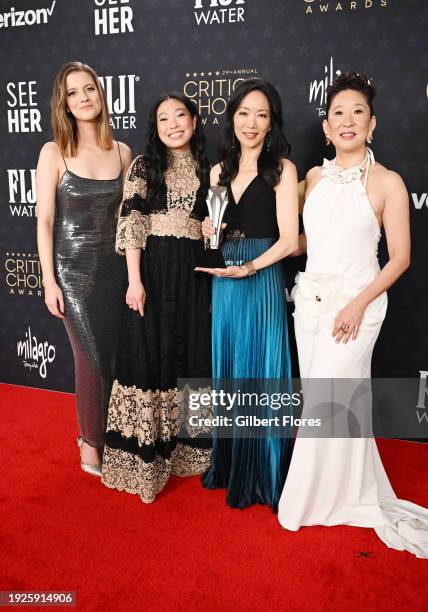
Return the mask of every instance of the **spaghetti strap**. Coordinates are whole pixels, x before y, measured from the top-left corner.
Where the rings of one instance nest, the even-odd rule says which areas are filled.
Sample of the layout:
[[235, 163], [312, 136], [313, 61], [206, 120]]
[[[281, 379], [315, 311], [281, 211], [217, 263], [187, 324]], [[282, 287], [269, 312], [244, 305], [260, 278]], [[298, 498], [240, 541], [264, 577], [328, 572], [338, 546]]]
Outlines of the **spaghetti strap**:
[[120, 150], [119, 142], [117, 141], [116, 140], [118, 149], [119, 157], [120, 161], [121, 171], [123, 170], [122, 163], [121, 155]]
[[65, 166], [66, 170], [68, 170], [67, 163], [66, 165], [65, 159], [61, 151], [60, 150], [62, 158]]

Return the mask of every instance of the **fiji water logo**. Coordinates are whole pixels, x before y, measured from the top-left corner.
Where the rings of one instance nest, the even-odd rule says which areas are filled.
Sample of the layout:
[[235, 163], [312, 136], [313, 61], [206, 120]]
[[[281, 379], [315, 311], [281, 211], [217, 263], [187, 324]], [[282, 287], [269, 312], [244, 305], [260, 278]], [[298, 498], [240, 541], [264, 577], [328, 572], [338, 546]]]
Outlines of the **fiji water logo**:
[[12, 216], [27, 217], [36, 217], [36, 169], [20, 169], [7, 169], [9, 196], [9, 208]]
[[99, 77], [101, 84], [105, 91], [110, 115], [110, 123], [114, 129], [136, 129], [135, 85], [136, 83], [140, 82], [140, 76], [133, 74], [125, 74], [116, 76], [103, 76]]
[[245, 6], [246, 0], [195, 0], [194, 5], [194, 15], [197, 25], [205, 25], [245, 22]]
[[25, 334], [25, 339], [17, 342], [17, 356], [22, 359], [22, 362], [25, 368], [33, 369], [37, 369], [41, 378], [45, 379], [47, 375], [47, 365], [54, 361], [56, 354], [55, 346], [50, 344], [46, 341], [40, 341], [32, 334], [30, 325]]
[[341, 70], [335, 70], [333, 57], [331, 57], [329, 63], [324, 66], [324, 76], [320, 79], [311, 81], [309, 88], [309, 104], [316, 104], [316, 110], [319, 116], [325, 116], [326, 112], [325, 107], [327, 99], [327, 89], [329, 85], [331, 85], [336, 76], [341, 75]]

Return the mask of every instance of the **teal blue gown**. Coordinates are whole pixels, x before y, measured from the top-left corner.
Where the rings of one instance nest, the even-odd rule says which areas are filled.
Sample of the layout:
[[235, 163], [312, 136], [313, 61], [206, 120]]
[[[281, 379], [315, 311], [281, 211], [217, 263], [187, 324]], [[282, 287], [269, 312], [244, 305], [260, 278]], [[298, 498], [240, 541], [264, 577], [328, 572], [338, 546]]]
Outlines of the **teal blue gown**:
[[[233, 387], [233, 379], [258, 379], [262, 388], [264, 379], [276, 379], [283, 388], [291, 378], [291, 367], [288, 334], [284, 276], [282, 264], [278, 263], [258, 271], [255, 275], [244, 279], [213, 278], [212, 295], [212, 357], [214, 382], [228, 380]], [[272, 433], [267, 428], [262, 438], [243, 437], [241, 432], [235, 437], [223, 437], [218, 430], [213, 432], [213, 447], [212, 464], [202, 478], [203, 486], [207, 488], [227, 488], [227, 502], [229, 506], [243, 509], [256, 503], [269, 505], [276, 511], [287, 473], [291, 455], [290, 428], [286, 427]], [[229, 185], [229, 203], [225, 219], [228, 223], [221, 249], [227, 265], [240, 265], [259, 256], [274, 244], [278, 237], [275, 192], [259, 174], [249, 185], [236, 205]], [[232, 417], [237, 413], [233, 408]]]

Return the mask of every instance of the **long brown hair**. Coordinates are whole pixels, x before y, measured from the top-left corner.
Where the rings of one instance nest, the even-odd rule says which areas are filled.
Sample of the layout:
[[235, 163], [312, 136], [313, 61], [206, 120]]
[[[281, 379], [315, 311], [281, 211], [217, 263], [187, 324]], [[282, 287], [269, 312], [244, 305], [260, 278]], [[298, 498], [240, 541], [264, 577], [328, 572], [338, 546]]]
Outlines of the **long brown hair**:
[[51, 100], [51, 124], [55, 142], [57, 143], [62, 154], [66, 157], [74, 157], [77, 153], [77, 124], [73, 115], [67, 112], [66, 95], [66, 79], [69, 74], [76, 71], [83, 71], [89, 74], [92, 78], [99, 94], [101, 102], [101, 111], [98, 117], [98, 144], [105, 149], [111, 149], [113, 145], [112, 130], [109, 121], [109, 114], [106, 95], [95, 71], [88, 65], [74, 60], [63, 65], [58, 72], [55, 78]]

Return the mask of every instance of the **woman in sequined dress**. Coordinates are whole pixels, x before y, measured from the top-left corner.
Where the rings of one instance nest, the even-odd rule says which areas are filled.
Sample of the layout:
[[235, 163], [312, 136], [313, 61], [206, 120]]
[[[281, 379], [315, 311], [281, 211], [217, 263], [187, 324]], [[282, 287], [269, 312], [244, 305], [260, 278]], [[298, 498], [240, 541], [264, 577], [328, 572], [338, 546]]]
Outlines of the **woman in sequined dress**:
[[150, 112], [145, 156], [137, 156], [130, 167], [125, 183], [124, 196], [117, 231], [116, 248], [118, 253], [126, 256], [129, 284], [122, 319], [116, 372], [110, 401], [106, 440], [102, 471], [102, 482], [107, 486], [139, 495], [144, 503], [152, 502], [165, 485], [171, 473], [182, 476], [202, 473], [210, 462], [210, 439], [197, 436], [180, 438], [180, 392], [177, 387], [177, 378], [207, 378], [211, 376], [210, 316], [210, 283], [205, 275], [195, 273], [194, 269], [203, 252], [201, 221], [205, 216], [209, 170], [201, 124], [194, 104], [181, 94], [172, 94], [159, 99]]
[[114, 249], [115, 231], [115, 218], [122, 195], [122, 173], [126, 171], [131, 160], [131, 151], [126, 145], [113, 141], [105, 95], [94, 69], [79, 62], [71, 62], [62, 66], [55, 80], [51, 102], [51, 115], [54, 141], [46, 143], [41, 150], [37, 170], [37, 235], [46, 304], [51, 314], [63, 320], [73, 350], [75, 365], [75, 388], [82, 470], [100, 476], [100, 455], [104, 442], [108, 401], [111, 388], [122, 289], [125, 269]]

